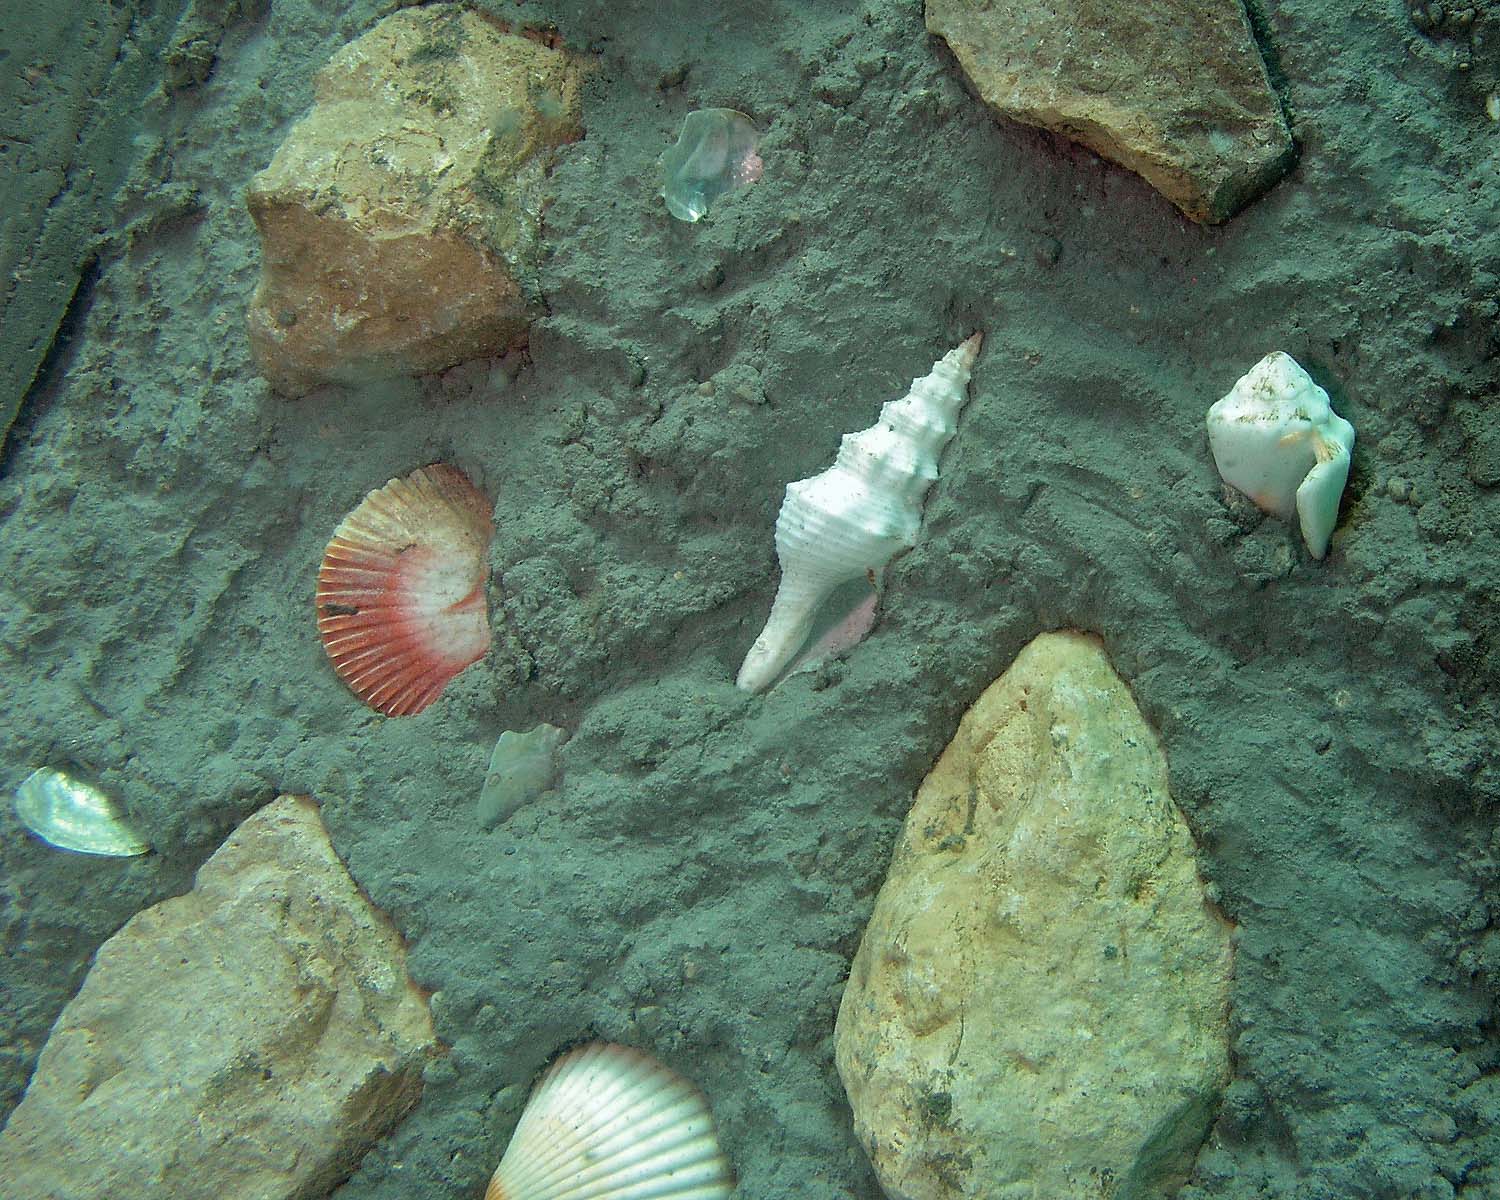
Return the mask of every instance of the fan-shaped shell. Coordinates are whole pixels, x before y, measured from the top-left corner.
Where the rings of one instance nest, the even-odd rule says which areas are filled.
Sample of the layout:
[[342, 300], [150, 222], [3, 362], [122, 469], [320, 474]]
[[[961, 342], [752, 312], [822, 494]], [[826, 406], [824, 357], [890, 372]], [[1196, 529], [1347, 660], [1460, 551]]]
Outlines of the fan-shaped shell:
[[694, 1085], [645, 1053], [619, 1045], [595, 1042], [578, 1048], [556, 1060], [536, 1085], [503, 1158], [486, 1191], [486, 1200], [725, 1200], [735, 1188], [732, 1170], [717, 1141], [708, 1101]]
[[489, 501], [458, 468], [445, 464], [433, 464], [371, 492], [339, 526], [328, 545], [318, 577], [316, 604], [320, 637], [338, 675], [370, 707], [391, 717], [418, 713], [438, 697], [451, 679], [485, 654], [490, 643], [484, 588], [492, 529]]

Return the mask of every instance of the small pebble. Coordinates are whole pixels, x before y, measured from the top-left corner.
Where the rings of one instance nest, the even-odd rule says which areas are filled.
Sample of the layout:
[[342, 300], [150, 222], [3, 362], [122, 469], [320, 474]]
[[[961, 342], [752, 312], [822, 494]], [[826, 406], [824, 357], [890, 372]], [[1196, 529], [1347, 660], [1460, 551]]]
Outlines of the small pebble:
[[1403, 477], [1396, 476], [1389, 479], [1386, 486], [1389, 497], [1397, 503], [1404, 503], [1409, 499], [1411, 492], [1411, 482]]

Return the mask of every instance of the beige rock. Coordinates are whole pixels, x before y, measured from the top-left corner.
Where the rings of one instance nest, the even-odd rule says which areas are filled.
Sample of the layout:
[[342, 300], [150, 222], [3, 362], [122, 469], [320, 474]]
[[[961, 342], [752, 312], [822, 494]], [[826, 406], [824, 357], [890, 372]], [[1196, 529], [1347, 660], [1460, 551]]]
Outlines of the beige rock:
[[455, 5], [441, 4], [398, 11], [337, 53], [316, 79], [315, 106], [292, 130], [267, 169], [253, 179], [246, 198], [263, 240], [263, 271], [249, 314], [250, 343], [263, 374], [282, 392], [298, 393], [317, 385], [444, 369], [467, 359], [496, 354], [523, 336], [539, 309], [535, 279], [546, 173], [556, 146], [579, 137], [580, 70], [563, 52], [501, 30], [480, 15]]
[[1131, 1200], [1168, 1195], [1183, 1181], [1229, 1079], [1227, 1016], [1231, 961], [1228, 925], [1204, 899], [1189, 830], [1169, 794], [1163, 751], [1094, 637], [1057, 632], [1037, 637], [973, 706], [916, 796], [852, 969], [836, 1025], [836, 1061], [853, 1109], [856, 1130], [888, 1195], [901, 1200]]
[[1293, 143], [1240, 0], [1154, 0], [1150, 4], [1096, 0], [926, 0], [927, 30], [945, 38], [981, 98], [1000, 115], [1064, 135], [1141, 175], [1193, 220], [1222, 223], [1279, 179], [1293, 161]]
[[352, 1170], [368, 1146], [390, 1129], [420, 1096], [422, 1070], [436, 1043], [427, 1002], [405, 974], [403, 941], [384, 916], [365, 899], [334, 852], [313, 801], [285, 796], [248, 818], [199, 870], [194, 890], [140, 912], [102, 946], [77, 996], [64, 1008], [42, 1052], [27, 1092], [0, 1136], [5, 1200], [296, 1198], [322, 1196]]

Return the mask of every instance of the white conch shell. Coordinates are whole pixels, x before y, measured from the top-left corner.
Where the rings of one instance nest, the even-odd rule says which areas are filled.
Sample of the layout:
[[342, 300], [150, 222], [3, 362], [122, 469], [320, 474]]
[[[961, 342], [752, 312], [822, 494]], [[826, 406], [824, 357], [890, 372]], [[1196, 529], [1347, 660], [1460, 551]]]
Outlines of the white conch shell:
[[1333, 412], [1327, 395], [1287, 353], [1275, 352], [1267, 355], [1210, 408], [1206, 421], [1212, 453], [1222, 478], [1268, 512], [1289, 521], [1296, 514], [1306, 546], [1315, 558], [1324, 558], [1336, 521], [1341, 495], [1347, 479], [1355, 433], [1351, 424]]
[[880, 572], [896, 554], [916, 544], [926, 492], [938, 475], [938, 458], [956, 430], [958, 415], [966, 401], [971, 370], [981, 347], [982, 333], [976, 333], [937, 362], [926, 377], [914, 380], [908, 395], [885, 404], [874, 427], [844, 436], [834, 465], [819, 475], [789, 484], [776, 524], [776, 545], [782, 576], [767, 624], [745, 658], [736, 682], [740, 688], [754, 692], [769, 686], [807, 638], [818, 608], [834, 589], [845, 581]]
[[505, 1153], [488, 1186], [484, 1200], [686, 1200], [727, 1200], [736, 1186], [732, 1170], [718, 1144], [708, 1102], [693, 1084], [641, 1051], [597, 1041], [568, 1052], [551, 1065], [535, 1087]]

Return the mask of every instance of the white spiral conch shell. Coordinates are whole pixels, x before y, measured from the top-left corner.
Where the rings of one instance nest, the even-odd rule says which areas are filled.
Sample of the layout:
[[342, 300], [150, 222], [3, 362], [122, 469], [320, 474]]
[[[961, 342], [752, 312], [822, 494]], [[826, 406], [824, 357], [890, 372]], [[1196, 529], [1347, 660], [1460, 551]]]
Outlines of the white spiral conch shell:
[[1269, 353], [1208, 410], [1207, 429], [1214, 460], [1223, 480], [1251, 498], [1261, 509], [1288, 521], [1296, 515], [1305, 542], [1312, 556], [1321, 560], [1327, 551], [1350, 466], [1350, 453], [1356, 436], [1352, 425], [1332, 411], [1327, 394], [1288, 354]]
[[841, 583], [880, 572], [895, 555], [916, 545], [926, 491], [937, 478], [939, 457], [956, 430], [958, 416], [967, 399], [967, 385], [984, 336], [977, 332], [937, 362], [926, 377], [914, 380], [906, 396], [886, 403], [875, 426], [844, 436], [834, 465], [819, 475], [789, 484], [776, 524], [776, 545], [782, 576], [767, 624], [748, 653], [737, 677], [737, 687], [754, 693], [770, 686], [807, 638], [820, 606]]

